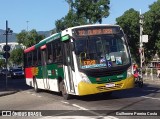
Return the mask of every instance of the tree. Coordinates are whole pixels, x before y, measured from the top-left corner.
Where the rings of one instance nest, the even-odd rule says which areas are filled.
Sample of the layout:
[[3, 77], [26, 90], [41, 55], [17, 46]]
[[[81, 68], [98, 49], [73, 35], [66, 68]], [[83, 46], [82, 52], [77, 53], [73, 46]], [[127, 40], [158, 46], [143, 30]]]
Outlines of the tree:
[[35, 29], [31, 30], [30, 32], [28, 32], [24, 30], [21, 31], [21, 33], [17, 34], [17, 37], [18, 41], [17, 41], [20, 45], [22, 43], [24, 46], [29, 47], [37, 43], [41, 40], [45, 38], [44, 37], [43, 35], [39, 35]]
[[5, 67], [5, 59], [0, 59], [0, 68]]
[[77, 26], [83, 24], [87, 24], [86, 20], [83, 18], [78, 18], [77, 14], [72, 11], [68, 11], [70, 12], [64, 17], [59, 20], [58, 19], [55, 23], [56, 27], [56, 31], [59, 32], [69, 27]]
[[150, 60], [154, 57], [151, 57], [156, 54], [154, 53], [158, 53], [160, 57], [160, 26], [159, 28], [160, 24], [160, 0], [157, 0], [157, 2], [155, 2], [151, 5], [148, 7], [150, 8], [149, 11], [144, 14], [144, 32], [146, 35], [147, 33], [149, 37], [149, 41], [146, 45], [145, 43], [145, 47], [148, 49], [146, 50], [147, 58], [149, 58]]
[[21, 48], [17, 48], [19, 49], [14, 49], [13, 52], [12, 50], [10, 54], [11, 54], [9, 59], [13, 64], [18, 65], [23, 65], [23, 49]]
[[126, 34], [128, 39], [131, 52], [132, 56], [135, 61], [139, 62], [139, 51], [138, 53], [139, 45], [139, 29], [140, 31], [139, 26], [139, 12], [134, 10], [132, 7], [131, 9], [130, 9], [125, 12], [124, 13], [124, 14], [116, 19], [118, 25], [120, 25], [123, 29], [125, 33]]
[[88, 23], [92, 24], [97, 22], [102, 23], [102, 18], [109, 16], [109, 8], [110, 0], [86, 0], [88, 1], [84, 0], [75, 0], [75, 2], [73, 4], [73, 8], [74, 8], [76, 13], [79, 19], [80, 18], [86, 18], [88, 22]]
[[[145, 58], [146, 63], [153, 59], [153, 57], [157, 52], [160, 56], [160, 19], [160, 0], [157, 0], [157, 2], [155, 2], [151, 5], [149, 6], [150, 10], [143, 14], [144, 16], [143, 33], [143, 34], [147, 34], [149, 36], [149, 40], [148, 43], [143, 43], [144, 47], [143, 45], [144, 50]], [[138, 60], [139, 62], [139, 54], [137, 49], [139, 48], [139, 13], [133, 9], [129, 9], [131, 10], [126, 11], [123, 15], [116, 19], [117, 23], [118, 24], [123, 28], [129, 39], [130, 44], [129, 45], [131, 49], [132, 56], [134, 56], [137, 62]]]
[[69, 5], [69, 11], [67, 15], [59, 20], [56, 21], [55, 24], [57, 32], [59, 32], [69, 27], [81, 25], [97, 23], [97, 22], [102, 23], [102, 18], [107, 17], [109, 14], [109, 8], [110, 0], [78, 0], [66, 0]]

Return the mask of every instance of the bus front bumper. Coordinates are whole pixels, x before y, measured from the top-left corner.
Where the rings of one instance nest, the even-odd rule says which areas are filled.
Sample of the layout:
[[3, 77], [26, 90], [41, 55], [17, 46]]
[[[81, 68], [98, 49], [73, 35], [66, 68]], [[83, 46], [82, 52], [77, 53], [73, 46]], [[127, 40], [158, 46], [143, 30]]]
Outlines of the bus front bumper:
[[80, 96], [85, 95], [100, 93], [105, 92], [109, 92], [113, 91], [126, 89], [133, 88], [135, 84], [134, 77], [132, 76], [130, 77], [125, 79], [117, 82], [113, 82], [102, 84], [92, 84], [84, 82], [80, 82], [78, 85], [78, 91]]

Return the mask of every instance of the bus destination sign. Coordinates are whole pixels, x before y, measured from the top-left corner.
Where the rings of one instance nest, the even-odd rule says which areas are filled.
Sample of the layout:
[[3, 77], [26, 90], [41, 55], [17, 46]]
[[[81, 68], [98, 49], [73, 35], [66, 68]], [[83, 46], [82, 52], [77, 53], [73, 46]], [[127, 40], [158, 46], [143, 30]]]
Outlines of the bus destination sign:
[[99, 28], [89, 28], [79, 29], [75, 29], [75, 34], [78, 36], [86, 36], [90, 35], [88, 36], [95, 35], [109, 34], [113, 34], [118, 33], [119, 29], [118, 27], [112, 27], [114, 28], [110, 27], [108, 28], [104, 27], [101, 27], [103, 28], [97, 27]]

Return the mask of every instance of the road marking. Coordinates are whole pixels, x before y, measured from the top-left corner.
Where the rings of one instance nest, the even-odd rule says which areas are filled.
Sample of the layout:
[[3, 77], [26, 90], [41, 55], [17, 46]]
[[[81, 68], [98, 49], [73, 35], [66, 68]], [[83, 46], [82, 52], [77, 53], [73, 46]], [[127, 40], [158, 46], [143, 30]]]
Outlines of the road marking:
[[82, 110], [89, 110], [89, 109], [82, 107], [76, 104], [71, 104], [76, 107], [77, 107]]
[[[98, 116], [98, 118], [111, 119], [119, 119], [119, 118], [112, 116], [106, 116], [106, 114], [102, 114], [95, 112], [83, 107], [76, 104], [71, 104], [76, 107], [77, 107], [82, 110], [84, 110], [88, 112], [97, 116]], [[95, 118], [97, 119], [97, 117]]]
[[60, 101], [65, 104], [69, 104], [69, 102], [64, 101]]
[[152, 97], [142, 96], [140, 97], [146, 98], [158, 100], [160, 100], [160, 98], [154, 98]]
[[43, 96], [38, 96], [40, 98]]
[[36, 96], [38, 95], [32, 93], [31, 95]]

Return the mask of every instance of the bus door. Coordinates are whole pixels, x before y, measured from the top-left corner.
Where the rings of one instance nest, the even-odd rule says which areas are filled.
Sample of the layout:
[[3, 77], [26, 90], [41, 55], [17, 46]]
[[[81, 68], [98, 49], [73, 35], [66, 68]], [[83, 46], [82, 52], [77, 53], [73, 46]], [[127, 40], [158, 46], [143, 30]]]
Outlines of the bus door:
[[49, 84], [48, 77], [47, 64], [47, 54], [46, 49], [45, 49], [41, 50], [42, 66], [42, 75], [44, 87], [45, 89], [49, 89]]
[[75, 93], [74, 84], [73, 78], [74, 72], [74, 66], [73, 61], [72, 48], [70, 44], [70, 42], [66, 42], [64, 45], [64, 50], [65, 56], [64, 54], [65, 58], [65, 65], [66, 65], [64, 70], [66, 82], [68, 87], [68, 91], [71, 93]]

